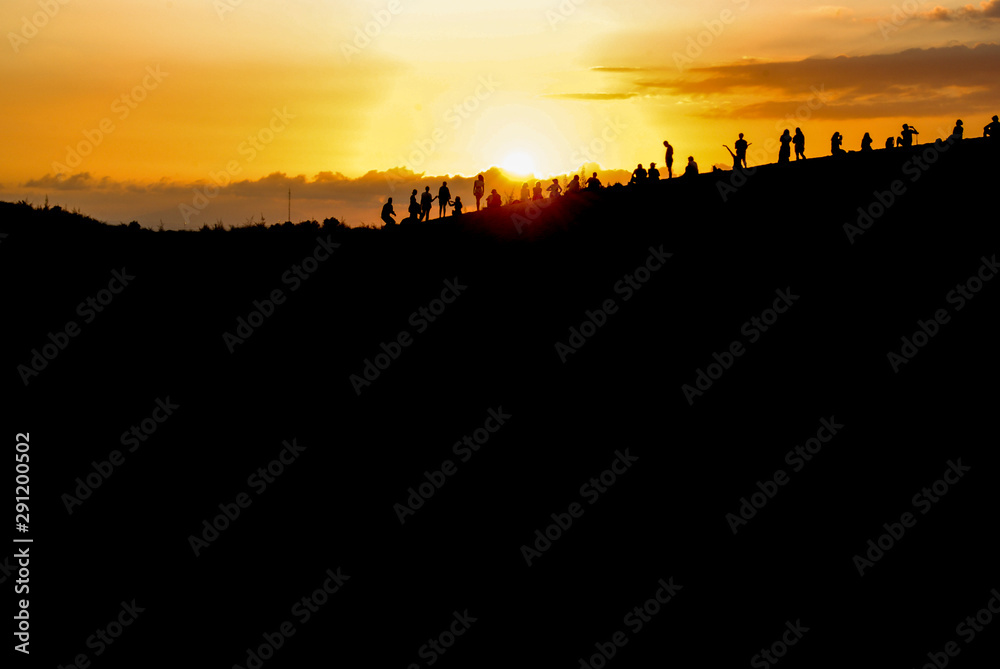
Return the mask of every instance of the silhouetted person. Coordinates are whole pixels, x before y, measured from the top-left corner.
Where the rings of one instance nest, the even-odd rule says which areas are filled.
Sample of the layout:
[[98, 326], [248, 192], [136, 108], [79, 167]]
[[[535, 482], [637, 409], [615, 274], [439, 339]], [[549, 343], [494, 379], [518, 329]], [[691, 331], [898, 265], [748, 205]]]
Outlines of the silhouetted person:
[[831, 138], [831, 154], [835, 156], [841, 155], [845, 153], [841, 146], [843, 142], [843, 137], [839, 132], [835, 132]]
[[524, 182], [521, 189], [521, 201], [526, 203], [529, 199], [530, 193], [529, 188], [527, 182]]
[[894, 146], [894, 142], [893, 137], [889, 136], [886, 140], [884, 146], [885, 149], [892, 149]]
[[795, 150], [795, 156], [796, 160], [807, 158], [804, 153], [805, 138], [800, 128], [797, 127], [792, 140]]
[[535, 184], [532, 190], [532, 200], [543, 200], [543, 190], [540, 181]]
[[420, 206], [417, 200], [417, 190], [413, 189], [410, 197], [408, 209], [409, 215], [408, 222], [418, 222], [420, 214]]
[[644, 167], [640, 163], [633, 172], [629, 184], [640, 184], [646, 181], [647, 177], [647, 173]]
[[1000, 140], [1000, 122], [997, 115], [992, 116], [992, 122], [984, 126], [984, 135], [982, 136], [995, 140], [993, 141]]
[[473, 193], [476, 199], [476, 205], [477, 211], [480, 210], [480, 201], [485, 193], [485, 186], [483, 174], [479, 174], [474, 184], [473, 189]]
[[[723, 145], [730, 154], [733, 160], [733, 171], [737, 170], [741, 168], [741, 161], [739, 156], [735, 153], [728, 146], [729, 145]], [[684, 172], [687, 173], [687, 171]]]
[[896, 147], [903, 147], [904, 145], [904, 140], [902, 136], [898, 136], [896, 139]]
[[439, 189], [439, 193], [437, 197], [439, 201], [439, 219], [447, 213], [446, 208], [450, 201], [450, 190], [447, 186], [447, 182], [442, 182], [442, 185]]
[[431, 209], [432, 203], [435, 198], [431, 195], [429, 185], [421, 195], [420, 204], [421, 209], [419, 221], [429, 221], [429, 216]]
[[587, 180], [587, 189], [590, 191], [595, 191], [601, 189], [601, 181], [597, 178], [597, 174], [595, 171], [590, 179]]
[[389, 197], [387, 201], [383, 206], [381, 213], [381, 218], [386, 226], [390, 227], [396, 225], [396, 221], [391, 218], [396, 215], [392, 204], [392, 197]]
[[698, 165], [694, 160], [693, 156], [689, 156], [687, 166], [685, 167], [684, 176], [692, 177], [698, 174]]
[[567, 186], [566, 191], [567, 195], [570, 194], [576, 194], [580, 192], [580, 176], [575, 174], [573, 178]]
[[554, 178], [551, 185], [546, 189], [550, 194], [550, 199], [558, 198], [562, 190], [557, 178]]
[[913, 134], [920, 134], [917, 130], [904, 123], [902, 126], [902, 130], [900, 136], [902, 138], [904, 147], [911, 147], [913, 144]]
[[463, 205], [461, 201], [460, 196], [456, 196], [453, 202], [448, 203], [454, 208], [453, 216], [461, 216], [462, 214]]
[[747, 167], [746, 154], [748, 147], [752, 144], [745, 142], [743, 133], [739, 133], [739, 139], [733, 144], [736, 150], [736, 154], [739, 159], [739, 163], [745, 168]]
[[872, 146], [873, 140], [868, 132], [866, 132], [863, 137], [861, 144], [861, 151], [864, 153], [872, 152]]
[[648, 171], [647, 176], [649, 182], [658, 182], [660, 178], [660, 172], [655, 168], [655, 163], [651, 163]]
[[950, 138], [951, 139], [957, 142], [963, 139], [964, 130], [963, 123], [960, 119], [956, 120], [956, 124], [953, 130], [953, 132]]
[[490, 196], [487, 197], [487, 208], [490, 209], [495, 208], [499, 208], [502, 203], [501, 196], [497, 193], [496, 189], [492, 189]]
[[665, 157], [665, 164], [667, 168], [668, 172], [668, 179], [672, 177], [672, 168], [674, 156], [674, 150], [672, 146], [665, 140], [663, 143], [666, 148]]
[[780, 145], [778, 157], [778, 164], [788, 164], [790, 160], [792, 138], [787, 128], [779, 138]]

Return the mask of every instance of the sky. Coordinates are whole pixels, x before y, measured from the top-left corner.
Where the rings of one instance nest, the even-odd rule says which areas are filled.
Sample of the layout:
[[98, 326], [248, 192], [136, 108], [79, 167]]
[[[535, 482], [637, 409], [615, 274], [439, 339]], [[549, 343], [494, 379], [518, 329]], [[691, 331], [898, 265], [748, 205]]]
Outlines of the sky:
[[623, 182], [638, 163], [664, 165], [664, 139], [675, 147], [677, 168], [692, 154], [703, 170], [732, 164], [726, 149], [744, 132], [750, 165], [776, 162], [780, 131], [802, 127], [808, 157], [830, 154], [830, 135], [841, 132], [846, 150], [857, 150], [866, 131], [879, 147], [909, 122], [924, 142], [949, 135], [956, 119], [964, 119], [967, 137], [977, 137], [1000, 107], [1000, 0], [961, 5], [906, 1], [813, 4], [790, 0], [712, 0], [684, 3], [643, 0], [507, 0], [497, 3], [425, 0], [4, 0], [0, 12], [5, 44], [0, 45], [0, 76], [6, 97], [1, 128], [0, 199], [62, 206], [113, 223], [137, 220], [147, 228], [196, 229], [206, 224], [241, 225], [249, 220], [286, 221], [291, 189], [291, 221], [339, 219], [352, 226], [377, 223], [382, 204], [391, 195], [402, 219], [409, 191], [448, 182], [453, 194], [474, 205], [471, 181], [481, 171], [501, 194], [556, 176], [596, 170], [604, 183]]

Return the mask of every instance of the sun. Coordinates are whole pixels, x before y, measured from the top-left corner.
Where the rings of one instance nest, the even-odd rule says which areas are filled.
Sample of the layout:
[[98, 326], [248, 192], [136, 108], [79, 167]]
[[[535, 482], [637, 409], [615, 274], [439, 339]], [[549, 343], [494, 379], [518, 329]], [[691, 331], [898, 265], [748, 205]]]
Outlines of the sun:
[[504, 160], [501, 166], [506, 172], [516, 175], [526, 175], [533, 174], [536, 168], [532, 157], [524, 152], [511, 152]]

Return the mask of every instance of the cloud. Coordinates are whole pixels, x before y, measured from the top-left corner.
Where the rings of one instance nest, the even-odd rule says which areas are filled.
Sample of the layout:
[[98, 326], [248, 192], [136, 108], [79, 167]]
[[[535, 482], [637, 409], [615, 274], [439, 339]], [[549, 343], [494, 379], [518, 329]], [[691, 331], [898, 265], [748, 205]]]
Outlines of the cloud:
[[981, 1], [978, 8], [971, 4], [952, 10], [941, 6], [935, 6], [931, 11], [918, 13], [917, 17], [931, 21], [952, 21], [965, 20], [982, 22], [1000, 20], [1000, 0]]
[[[671, 96], [701, 102], [704, 117], [723, 113], [751, 117], [782, 117], [799, 104], [820, 98], [823, 104], [818, 116], [833, 118], [862, 118], [983, 112], [995, 106], [1000, 87], [996, 73], [1000, 68], [1000, 44], [980, 44], [972, 48], [964, 46], [906, 50], [898, 53], [774, 62], [743, 62], [691, 69], [683, 74], [658, 69], [629, 71], [620, 75], [634, 80], [632, 85], [647, 95]], [[740, 106], [740, 97], [766, 97], [767, 101]]]
[[[66, 209], [79, 209], [98, 219], [110, 222], [137, 220], [146, 227], [157, 227], [161, 221], [167, 229], [193, 229], [222, 220], [227, 225], [239, 224], [251, 218], [265, 217], [269, 223], [281, 222], [287, 217], [288, 191], [292, 192], [292, 217], [294, 221], [317, 220], [333, 217], [353, 225], [378, 222], [378, 214], [387, 197], [392, 197], [398, 211], [404, 211], [412, 189], [420, 191], [429, 186], [435, 195], [443, 180], [447, 182], [453, 197], [460, 196], [467, 207], [474, 206], [473, 183], [477, 175], [432, 175], [416, 173], [404, 166], [382, 171], [373, 170], [355, 179], [330, 171], [319, 172], [313, 177], [274, 172], [258, 179], [245, 179], [220, 187], [210, 181], [178, 181], [166, 179], [148, 183], [94, 177], [88, 172], [67, 177], [49, 174], [20, 184], [15, 193], [0, 189], [0, 199], [15, 201], [21, 199], [40, 198], [57, 191], [56, 203]], [[483, 173], [489, 191], [495, 188], [503, 196], [519, 197], [522, 182], [546, 181], [557, 175], [509, 176], [499, 168], [493, 167]], [[604, 169], [594, 163], [583, 166], [587, 174], [597, 170], [605, 184], [628, 180], [629, 172]]]
[[92, 186], [92, 175], [88, 172], [84, 172], [67, 177], [64, 175], [51, 175], [47, 174], [42, 178], [30, 180], [24, 184], [25, 187], [32, 188], [60, 190], [79, 190]]

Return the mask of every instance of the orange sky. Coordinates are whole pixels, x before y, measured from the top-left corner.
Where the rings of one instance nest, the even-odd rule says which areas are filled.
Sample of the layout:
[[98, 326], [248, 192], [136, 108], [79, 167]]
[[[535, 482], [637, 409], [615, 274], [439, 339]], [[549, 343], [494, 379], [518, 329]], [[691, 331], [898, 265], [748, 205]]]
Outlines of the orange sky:
[[731, 163], [723, 145], [746, 133], [751, 163], [774, 162], [780, 130], [801, 125], [807, 137], [806, 156], [828, 155], [832, 132], [842, 132], [846, 149], [857, 149], [866, 130], [879, 146], [906, 121], [917, 127], [922, 142], [949, 133], [956, 118], [964, 118], [968, 136], [977, 136], [1000, 105], [1000, 0], [964, 6], [927, 3], [813, 5], [783, 0], [713, 0], [680, 6], [629, 0], [513, 0], [493, 6], [450, 0], [370, 0], [348, 3], [317, 0], [32, 0], [7, 0], [0, 10], [6, 40], [0, 70], [8, 98], [0, 136], [7, 158], [0, 167], [0, 199], [57, 203], [111, 222], [138, 220], [146, 226], [195, 227], [220, 220], [233, 225], [263, 213], [271, 223], [286, 219], [288, 187], [293, 193], [292, 220], [344, 217], [350, 225], [375, 221], [386, 195], [404, 201], [410, 190], [477, 173], [493, 166], [545, 176], [576, 171], [585, 162], [603, 170], [663, 161], [662, 140], [670, 139], [681, 162], [693, 154], [703, 168]]

